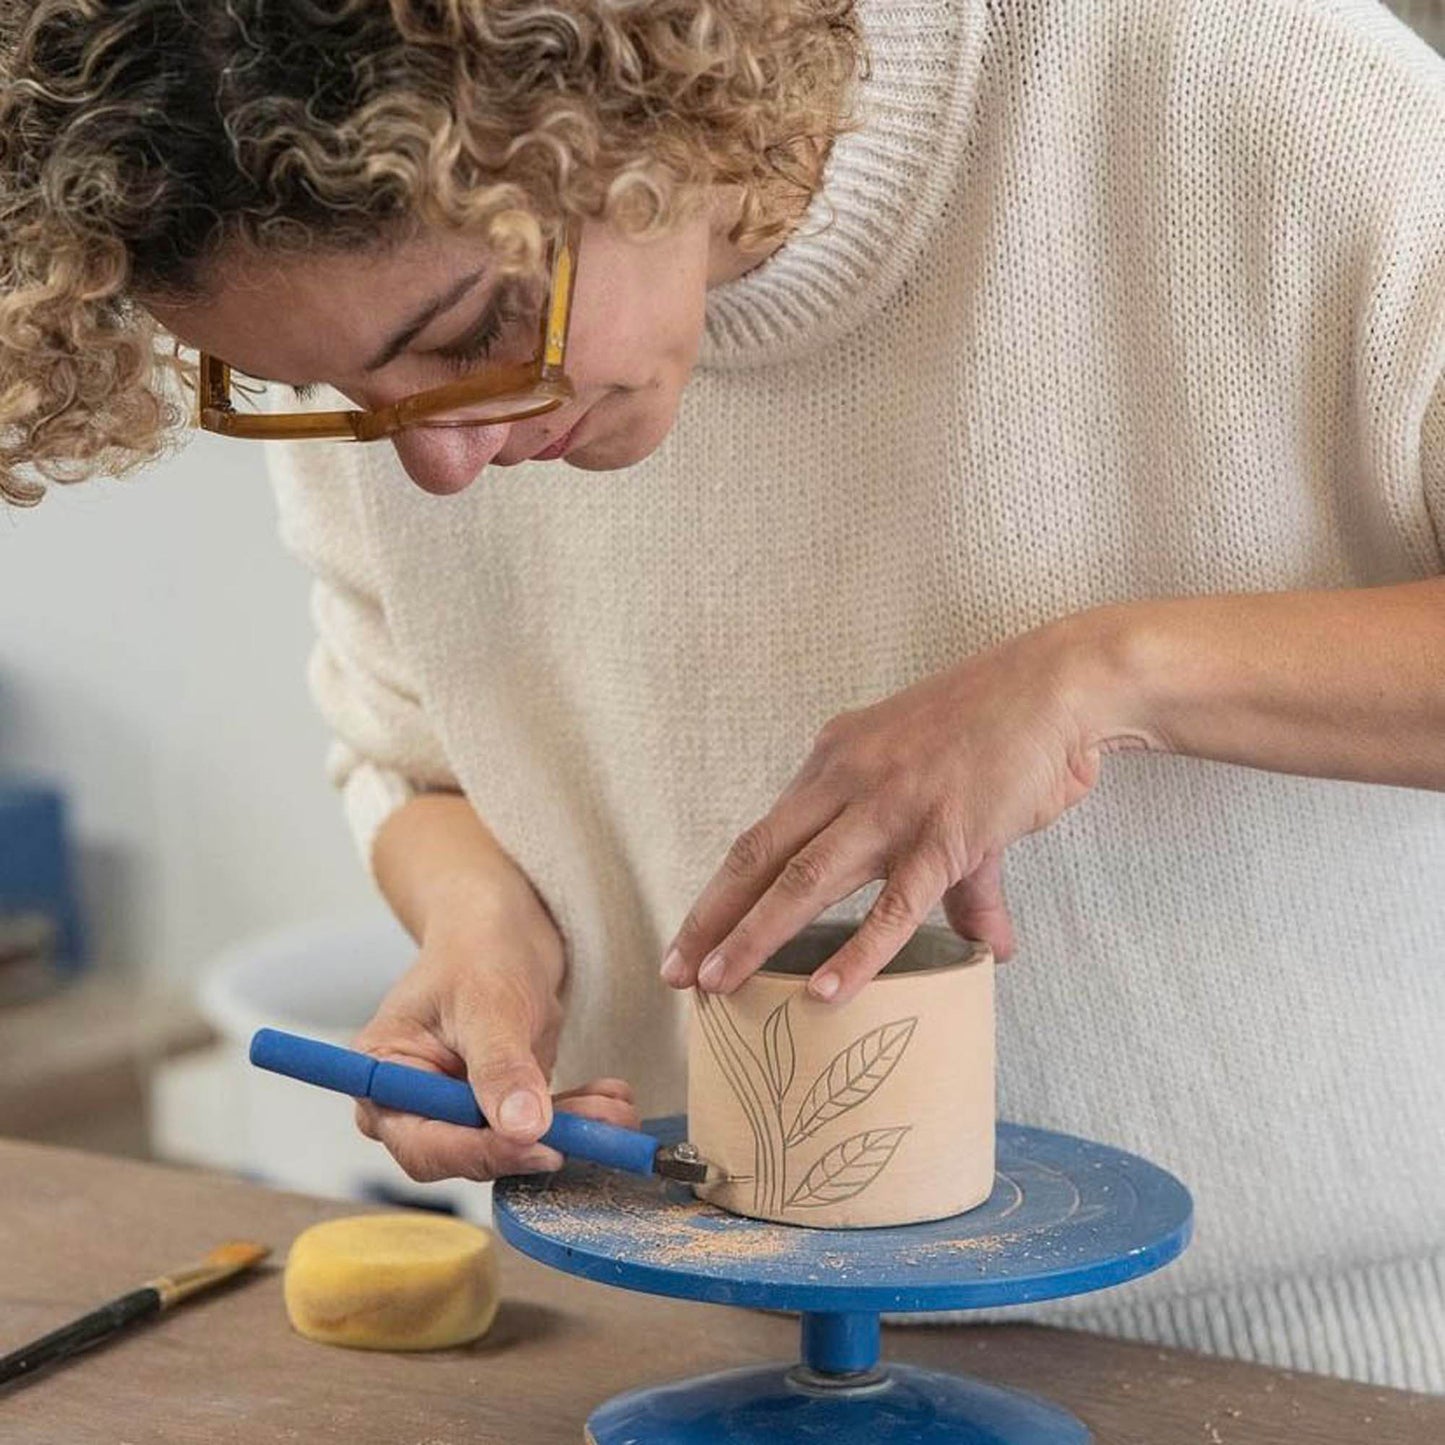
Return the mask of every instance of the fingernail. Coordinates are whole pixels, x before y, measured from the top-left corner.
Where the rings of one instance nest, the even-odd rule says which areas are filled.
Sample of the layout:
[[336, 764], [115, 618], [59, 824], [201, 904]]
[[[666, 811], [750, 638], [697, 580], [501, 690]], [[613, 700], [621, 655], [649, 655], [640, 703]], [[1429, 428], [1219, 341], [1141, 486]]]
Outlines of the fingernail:
[[714, 952], [705, 958], [698, 971], [698, 982], [703, 988], [711, 990], [721, 983], [726, 969], [726, 962], [720, 953]]
[[817, 997], [825, 1001], [831, 999], [838, 993], [840, 986], [840, 979], [836, 974], [826, 973], [813, 976], [808, 986], [810, 991]]
[[535, 1096], [525, 1091], [518, 1091], [506, 1096], [500, 1108], [497, 1120], [501, 1127], [507, 1130], [523, 1131], [535, 1128], [541, 1123], [541, 1110]]
[[679, 986], [684, 983], [686, 975], [684, 962], [679, 952], [675, 947], [667, 952], [661, 967], [661, 977], [668, 985]]
[[563, 1167], [565, 1160], [559, 1152], [547, 1147], [537, 1147], [524, 1153], [519, 1161], [526, 1170], [536, 1172], [557, 1172]]

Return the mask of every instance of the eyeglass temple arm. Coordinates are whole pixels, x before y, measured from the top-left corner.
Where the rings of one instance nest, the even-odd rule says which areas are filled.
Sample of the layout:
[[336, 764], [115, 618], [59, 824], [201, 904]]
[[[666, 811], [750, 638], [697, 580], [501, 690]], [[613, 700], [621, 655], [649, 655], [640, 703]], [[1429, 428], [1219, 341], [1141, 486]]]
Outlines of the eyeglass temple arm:
[[199, 356], [199, 371], [196, 404], [198, 422], [206, 410], [217, 410], [228, 411], [232, 409], [229, 396], [230, 388], [230, 368], [226, 363], [202, 351]]
[[549, 303], [544, 317], [540, 341], [541, 375], [546, 378], [560, 375], [563, 370], [571, 318], [573, 294], [576, 275], [576, 260], [581, 238], [581, 221], [574, 217], [568, 221], [556, 244], [552, 267]]
[[255, 439], [287, 439], [309, 435], [332, 438], [355, 433], [355, 411], [337, 411], [271, 416], [264, 413], [243, 414], [236, 411], [230, 397], [231, 378], [228, 364], [204, 352], [200, 354], [196, 420], [199, 425], [227, 436]]

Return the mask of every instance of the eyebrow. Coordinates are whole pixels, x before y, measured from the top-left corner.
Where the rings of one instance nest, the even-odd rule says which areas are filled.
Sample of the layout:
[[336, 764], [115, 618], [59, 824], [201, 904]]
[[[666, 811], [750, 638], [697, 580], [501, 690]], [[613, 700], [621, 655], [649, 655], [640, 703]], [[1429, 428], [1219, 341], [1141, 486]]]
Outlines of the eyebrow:
[[[365, 365], [363, 370], [368, 373], [381, 369], [398, 355], [440, 315], [451, 309], [472, 289], [485, 273], [486, 268], [482, 267], [462, 277], [446, 291], [440, 294], [415, 313], [391, 336]], [[291, 385], [294, 389], [298, 384], [284, 383], [232, 366], [232, 370], [255, 380], [277, 385]]]
[[445, 292], [438, 296], [416, 313], [389, 339], [363, 368], [368, 373], [381, 369], [403, 351], [437, 316], [450, 309], [473, 288], [486, 269], [480, 268], [463, 277]]

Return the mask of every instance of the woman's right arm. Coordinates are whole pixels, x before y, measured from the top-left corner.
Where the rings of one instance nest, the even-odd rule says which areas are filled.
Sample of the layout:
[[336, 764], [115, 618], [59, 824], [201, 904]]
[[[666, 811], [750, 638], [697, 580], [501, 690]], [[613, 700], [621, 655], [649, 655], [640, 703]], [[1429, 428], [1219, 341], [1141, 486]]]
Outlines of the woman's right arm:
[[[357, 1120], [364, 1133], [380, 1140], [418, 1181], [457, 1176], [479, 1178], [558, 1166], [556, 1154], [534, 1143], [551, 1121], [547, 1084], [560, 1027], [564, 950], [556, 926], [528, 880], [461, 793], [383, 606], [361, 477], [344, 449], [298, 442], [267, 448], [285, 542], [315, 577], [313, 612], [318, 634], [310, 671], [312, 693], [334, 736], [328, 772], [341, 794], [359, 852], [397, 916], [420, 945], [417, 959], [392, 989], [356, 1043], [368, 1052], [467, 1078], [494, 1129], [469, 1129], [360, 1105]], [[602, 1079], [558, 1098], [567, 1110], [633, 1126], [637, 1119], [626, 1084]]]
[[[466, 1077], [493, 1129], [477, 1131], [358, 1104], [357, 1121], [363, 1132], [382, 1141], [412, 1177], [420, 1180], [458, 1176], [476, 1178], [559, 1167], [557, 1154], [534, 1143], [552, 1119], [547, 1083], [562, 1019], [563, 945], [557, 929], [528, 880], [503, 850], [466, 799], [454, 792], [417, 795], [389, 815], [376, 834], [371, 861], [378, 884], [398, 917], [421, 946], [417, 961], [387, 997], [356, 1043], [370, 1053]], [[630, 1094], [620, 1081], [604, 1079], [568, 1098], [567, 1106], [579, 1112], [636, 1127]]]

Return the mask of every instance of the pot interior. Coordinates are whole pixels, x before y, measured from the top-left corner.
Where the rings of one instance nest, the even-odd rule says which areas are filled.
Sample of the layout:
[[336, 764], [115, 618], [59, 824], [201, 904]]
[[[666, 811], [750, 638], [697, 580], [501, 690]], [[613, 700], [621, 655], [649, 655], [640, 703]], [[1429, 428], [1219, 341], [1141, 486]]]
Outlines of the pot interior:
[[[886, 977], [927, 972], [960, 966], [978, 961], [984, 955], [981, 946], [940, 928], [927, 927], [918, 930], [878, 977]], [[767, 960], [760, 972], [774, 975], [805, 976], [810, 974], [840, 948], [857, 930], [857, 925], [849, 923], [822, 923], [811, 925]]]

